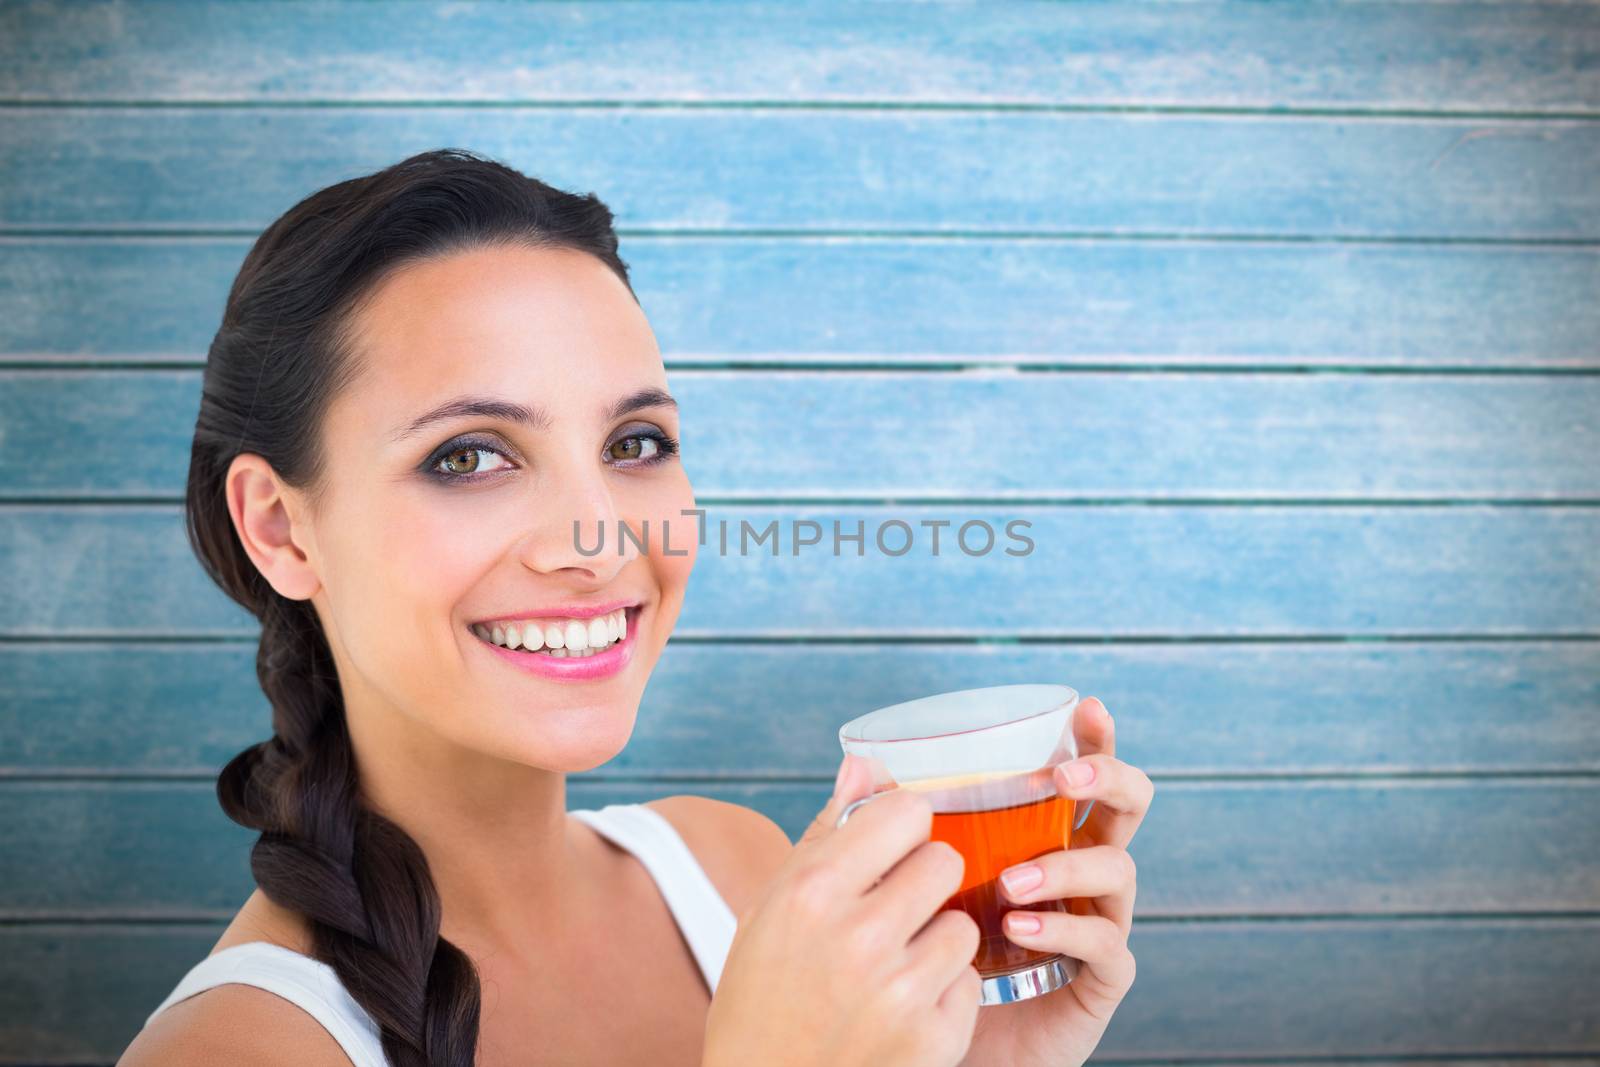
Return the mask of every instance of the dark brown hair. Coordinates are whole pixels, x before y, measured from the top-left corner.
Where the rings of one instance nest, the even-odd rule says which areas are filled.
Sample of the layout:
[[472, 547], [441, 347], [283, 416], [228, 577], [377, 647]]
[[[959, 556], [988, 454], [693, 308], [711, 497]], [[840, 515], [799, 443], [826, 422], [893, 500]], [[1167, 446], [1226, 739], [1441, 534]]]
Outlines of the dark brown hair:
[[254, 880], [270, 900], [307, 917], [317, 958], [330, 966], [379, 1027], [386, 1057], [396, 1067], [473, 1064], [478, 1038], [480, 992], [476, 968], [456, 946], [440, 937], [441, 904], [422, 850], [399, 826], [363, 805], [334, 661], [311, 601], [286, 599], [272, 588], [247, 556], [231, 522], [223, 481], [235, 455], [260, 454], [282, 480], [316, 500], [326, 484], [320, 424], [332, 398], [353, 380], [357, 367], [348, 332], [352, 311], [390, 271], [404, 264], [475, 247], [510, 244], [583, 250], [601, 259], [632, 290], [607, 206], [595, 196], [568, 193], [466, 150], [444, 149], [420, 153], [375, 173], [335, 184], [304, 198], [265, 229], [242, 262], [208, 355], [186, 489], [186, 527], [192, 548], [212, 580], [261, 622], [256, 675], [272, 706], [273, 736], [241, 751], [220, 771], [216, 793], [230, 819], [261, 834], [250, 852]]

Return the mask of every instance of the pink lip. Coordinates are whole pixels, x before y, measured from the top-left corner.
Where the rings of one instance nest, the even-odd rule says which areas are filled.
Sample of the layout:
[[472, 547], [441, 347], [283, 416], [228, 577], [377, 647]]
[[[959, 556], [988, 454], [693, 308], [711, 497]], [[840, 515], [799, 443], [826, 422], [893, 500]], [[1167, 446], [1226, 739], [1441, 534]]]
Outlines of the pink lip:
[[[635, 612], [630, 609], [627, 620], [627, 634], [622, 640], [603, 651], [587, 657], [575, 659], [552, 657], [548, 655], [515, 651], [496, 645], [472, 634], [473, 641], [513, 667], [537, 676], [565, 681], [586, 681], [610, 677], [619, 673], [631, 660], [637, 633], [638, 617], [643, 611]], [[620, 603], [611, 608], [598, 611], [589, 611], [584, 617], [600, 614], [625, 605]]]
[[557, 605], [546, 609], [479, 620], [471, 624], [490, 626], [494, 624], [544, 618], [570, 617], [575, 618], [590, 618], [611, 613], [620, 608], [633, 608], [639, 605], [640, 601], [622, 599], [599, 605]]

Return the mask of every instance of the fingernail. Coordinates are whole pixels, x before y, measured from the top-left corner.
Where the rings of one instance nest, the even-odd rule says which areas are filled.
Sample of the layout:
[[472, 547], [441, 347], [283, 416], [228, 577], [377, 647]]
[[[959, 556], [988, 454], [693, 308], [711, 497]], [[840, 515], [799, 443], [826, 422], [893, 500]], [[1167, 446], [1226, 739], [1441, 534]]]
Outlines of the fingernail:
[[1015, 867], [1002, 872], [1000, 877], [1007, 892], [1013, 895], [1018, 895], [1032, 890], [1042, 883], [1044, 875], [1041, 868], [1036, 865], [1028, 864]]
[[849, 758], [847, 755], [841, 762], [839, 770], [837, 774], [833, 792], [834, 798], [839, 795], [845, 779], [846, 773], [849, 767]]
[[1011, 932], [1022, 934], [1033, 934], [1039, 932], [1041, 925], [1039, 918], [1033, 915], [1024, 913], [1013, 913], [1007, 916], [1006, 925]]
[[1063, 772], [1069, 784], [1075, 787], [1079, 787], [1092, 783], [1095, 777], [1095, 771], [1092, 764], [1082, 759], [1077, 759], [1063, 765]]

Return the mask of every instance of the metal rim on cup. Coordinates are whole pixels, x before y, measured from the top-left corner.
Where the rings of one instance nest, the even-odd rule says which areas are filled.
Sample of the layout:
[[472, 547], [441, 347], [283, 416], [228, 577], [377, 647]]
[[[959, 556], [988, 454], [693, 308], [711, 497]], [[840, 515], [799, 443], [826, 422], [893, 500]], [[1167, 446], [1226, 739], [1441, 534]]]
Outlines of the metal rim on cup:
[[980, 1006], [1015, 1002], [1054, 991], [1070, 983], [1077, 973], [1080, 965], [1079, 961], [1071, 957], [1060, 956], [1018, 972], [983, 979]]

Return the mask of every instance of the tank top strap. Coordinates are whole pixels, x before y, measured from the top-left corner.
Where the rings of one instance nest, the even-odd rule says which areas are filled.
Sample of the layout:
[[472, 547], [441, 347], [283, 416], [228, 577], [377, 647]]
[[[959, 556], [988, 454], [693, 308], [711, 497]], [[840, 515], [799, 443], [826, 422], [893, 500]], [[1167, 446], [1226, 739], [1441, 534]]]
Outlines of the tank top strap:
[[737, 918], [676, 829], [662, 814], [642, 804], [617, 804], [595, 810], [581, 809], [568, 812], [636, 856], [651, 874], [685, 938], [713, 995], [737, 927]]
[[332, 966], [279, 945], [258, 941], [235, 944], [202, 959], [188, 971], [173, 990], [146, 1019], [145, 1026], [170, 1005], [222, 984], [243, 984], [265, 989], [301, 1007], [329, 1032], [356, 1067], [388, 1067], [377, 1026], [365, 1010], [351, 997]]
[[[356, 1067], [388, 1067], [377, 1025], [348, 992], [332, 966], [283, 946], [257, 941], [232, 945], [200, 960], [186, 972], [173, 990], [146, 1018], [146, 1026], [171, 1005], [222, 984], [243, 984], [265, 989], [297, 1005], [317, 1020], [334, 1039]], [[568, 811], [640, 860], [651, 875], [692, 952], [710, 990], [715, 993], [738, 920], [676, 829], [664, 816], [640, 803]]]

